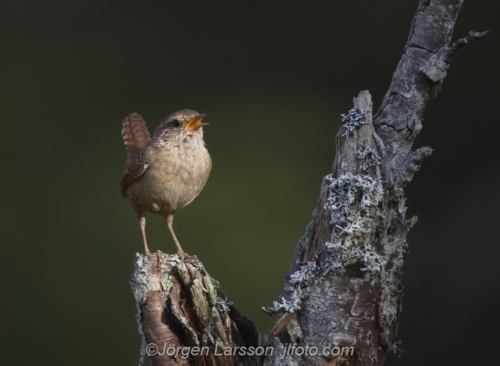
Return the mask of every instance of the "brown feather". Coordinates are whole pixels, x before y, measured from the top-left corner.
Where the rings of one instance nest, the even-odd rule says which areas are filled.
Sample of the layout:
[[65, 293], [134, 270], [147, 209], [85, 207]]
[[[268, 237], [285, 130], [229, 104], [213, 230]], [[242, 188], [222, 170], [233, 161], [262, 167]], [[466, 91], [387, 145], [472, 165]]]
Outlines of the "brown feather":
[[125, 192], [130, 185], [144, 174], [151, 164], [152, 158], [152, 149], [150, 144], [147, 147], [139, 151], [132, 161], [127, 162], [126, 170], [122, 178], [121, 183], [121, 191], [123, 196], [126, 196]]
[[139, 152], [148, 144], [151, 139], [146, 123], [142, 117], [137, 113], [132, 113], [123, 120], [122, 127], [122, 134], [127, 151], [127, 166], [134, 162]]
[[146, 123], [142, 117], [137, 113], [132, 113], [123, 120], [122, 127], [122, 134], [127, 153], [126, 169], [121, 182], [121, 190], [123, 195], [125, 196], [125, 191], [132, 182], [140, 177], [145, 171], [149, 165], [147, 154], [144, 154], [144, 149], [150, 141], [151, 139]]

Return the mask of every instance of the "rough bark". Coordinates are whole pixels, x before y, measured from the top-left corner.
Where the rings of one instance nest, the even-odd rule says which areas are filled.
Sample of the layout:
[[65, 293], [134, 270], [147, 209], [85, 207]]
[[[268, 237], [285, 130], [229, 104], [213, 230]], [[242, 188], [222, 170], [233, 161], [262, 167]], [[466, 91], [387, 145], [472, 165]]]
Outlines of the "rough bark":
[[[452, 32], [463, 0], [421, 0], [412, 24], [408, 41], [378, 113], [373, 117], [371, 96], [366, 90], [354, 99], [354, 108], [342, 117], [343, 124], [337, 136], [337, 151], [331, 174], [324, 178], [317, 207], [303, 237], [297, 245], [280, 300], [265, 311], [278, 316], [270, 337], [258, 335], [250, 321], [239, 314], [197, 260], [182, 263], [177, 257], [163, 254], [141, 255], [136, 258], [136, 270], [131, 281], [138, 306], [139, 330], [144, 338], [142, 350], [146, 354], [146, 344], [200, 347], [207, 346], [210, 354], [185, 358], [156, 355], [150, 358], [153, 365], [189, 364], [198, 365], [234, 365], [238, 363], [256, 365], [382, 365], [389, 351], [401, 354], [396, 337], [402, 297], [401, 270], [407, 249], [406, 235], [417, 219], [406, 219], [404, 188], [419, 168], [421, 161], [433, 151], [426, 146], [411, 151], [414, 140], [422, 127], [422, 117], [427, 102], [440, 89], [450, 63], [459, 51], [471, 42], [486, 37], [490, 32], [471, 32], [466, 37], [450, 43]], [[258, 357], [249, 355], [239, 347], [260, 347], [266, 354]], [[234, 355], [214, 356], [218, 350], [232, 346]]]
[[[158, 252], [151, 254], [137, 255], [135, 261], [135, 270], [130, 281], [136, 302], [138, 327], [142, 339], [140, 364], [147, 354], [153, 366], [182, 365], [213, 365], [222, 366], [235, 365], [237, 360], [244, 365], [259, 365], [258, 357], [249, 355], [248, 350], [258, 346], [259, 336], [253, 323], [241, 315], [220, 289], [219, 283], [211, 278], [197, 259], [181, 261], [177, 255], [168, 255]], [[246, 357], [240, 357], [240, 353], [245, 353]], [[232, 351], [229, 355], [226, 350]]]

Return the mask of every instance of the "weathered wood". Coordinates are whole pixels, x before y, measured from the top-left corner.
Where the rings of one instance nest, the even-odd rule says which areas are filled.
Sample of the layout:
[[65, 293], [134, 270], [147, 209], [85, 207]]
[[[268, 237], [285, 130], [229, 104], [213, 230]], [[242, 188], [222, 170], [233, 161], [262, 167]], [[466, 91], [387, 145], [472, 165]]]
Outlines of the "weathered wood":
[[[238, 351], [258, 346], [259, 336], [252, 322], [239, 314], [235, 307], [227, 299], [217, 282], [211, 278], [197, 259], [181, 261], [177, 255], [169, 255], [158, 252], [150, 254], [137, 255], [135, 261], [135, 270], [130, 281], [138, 309], [137, 317], [139, 332], [142, 338], [141, 361], [147, 354], [153, 366], [176, 365], [214, 365], [221, 366], [234, 365], [238, 362], [244, 365], [258, 365], [257, 357], [243, 356]], [[237, 351], [235, 355], [226, 353], [227, 349]]]
[[440, 90], [448, 68], [457, 53], [467, 45], [474, 41], [486, 38], [492, 32], [471, 32], [466, 37], [451, 43], [452, 34], [463, 0], [420, 0], [419, 4], [402, 57], [393, 75], [391, 84], [373, 121], [377, 132], [385, 144], [388, 164], [396, 185], [401, 186], [411, 181], [414, 173], [418, 169], [422, 159], [431, 154], [432, 150], [426, 147], [411, 151], [414, 140], [422, 128], [422, 119], [425, 108], [430, 98]]
[[[381, 171], [381, 160], [377, 152], [378, 147], [374, 137], [375, 132], [372, 122], [372, 102], [369, 93], [364, 91], [354, 101], [354, 109], [343, 116], [344, 124], [337, 136], [337, 153], [332, 175], [325, 177], [319, 205], [315, 212], [310, 231], [314, 233], [306, 244], [306, 250], [299, 250], [289, 272], [289, 279], [284, 289], [280, 304], [276, 303], [273, 310], [281, 314], [281, 319], [289, 317], [289, 313], [296, 313], [299, 326], [304, 337], [298, 340], [287, 331], [286, 342], [296, 340], [301, 347], [310, 346], [318, 349], [318, 355], [302, 356], [306, 365], [311, 365], [330, 359], [347, 360], [376, 358], [383, 361], [385, 355], [381, 341], [382, 330], [377, 322], [379, 308], [378, 304], [384, 282], [381, 274], [385, 272], [386, 259], [383, 254], [381, 239], [386, 226], [383, 205], [384, 192]], [[334, 347], [354, 347], [356, 354], [333, 357], [327, 352]], [[397, 308], [385, 310], [397, 313]]]
[[[298, 243], [281, 298], [269, 312], [276, 312], [279, 326], [273, 329], [284, 343], [295, 342], [300, 346], [312, 345], [324, 350], [337, 346], [354, 346], [354, 356], [342, 355], [335, 357], [312, 355], [301, 356], [300, 364], [382, 365], [389, 350], [401, 354], [396, 336], [402, 297], [401, 269], [407, 249], [406, 234], [417, 221], [416, 216], [407, 221], [403, 188], [412, 178], [422, 160], [433, 152], [428, 146], [410, 151], [415, 138], [422, 128], [422, 116], [428, 100], [440, 89], [449, 64], [460, 49], [472, 41], [485, 38], [490, 32], [472, 32], [463, 39], [450, 43], [452, 33], [462, 2], [458, 0], [428, 0], [420, 1], [402, 57], [380, 109], [372, 123], [370, 98], [368, 92], [362, 92], [354, 102], [354, 109], [343, 117], [344, 124], [337, 135], [337, 151], [331, 175], [324, 178], [317, 208], [303, 238]], [[298, 323], [300, 331], [291, 332], [284, 322], [293, 318]], [[296, 333], [302, 334], [302, 338], [297, 339]]]

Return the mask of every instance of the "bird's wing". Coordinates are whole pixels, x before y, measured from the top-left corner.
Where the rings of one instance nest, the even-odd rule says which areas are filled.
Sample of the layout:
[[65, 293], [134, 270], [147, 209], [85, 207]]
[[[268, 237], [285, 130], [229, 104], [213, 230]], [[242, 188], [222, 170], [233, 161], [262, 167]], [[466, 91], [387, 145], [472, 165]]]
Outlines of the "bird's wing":
[[121, 191], [123, 195], [132, 182], [141, 177], [150, 165], [151, 161], [149, 151], [146, 147], [151, 139], [145, 122], [141, 116], [135, 112], [126, 117], [122, 124], [122, 134], [127, 151], [127, 155], [126, 170], [121, 181]]
[[142, 117], [137, 113], [132, 113], [123, 120], [122, 127], [122, 134], [124, 142], [126, 147], [127, 153], [127, 166], [131, 164], [136, 158], [140, 151], [148, 144], [151, 139], [146, 123]]
[[121, 183], [121, 191], [124, 197], [125, 195], [125, 191], [131, 184], [142, 176], [150, 166], [152, 162], [152, 152], [151, 145], [144, 147], [144, 149], [140, 150], [133, 161], [127, 164], [126, 170], [122, 178]]

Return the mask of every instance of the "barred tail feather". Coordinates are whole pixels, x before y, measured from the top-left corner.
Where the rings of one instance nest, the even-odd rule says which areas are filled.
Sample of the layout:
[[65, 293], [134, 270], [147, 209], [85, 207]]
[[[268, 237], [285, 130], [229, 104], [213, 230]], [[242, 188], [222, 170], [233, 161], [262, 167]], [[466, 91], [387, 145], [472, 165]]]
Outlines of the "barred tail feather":
[[123, 120], [122, 127], [122, 134], [124, 142], [126, 147], [127, 153], [127, 166], [134, 161], [138, 153], [148, 144], [151, 139], [146, 123], [142, 117], [137, 113], [132, 113]]

